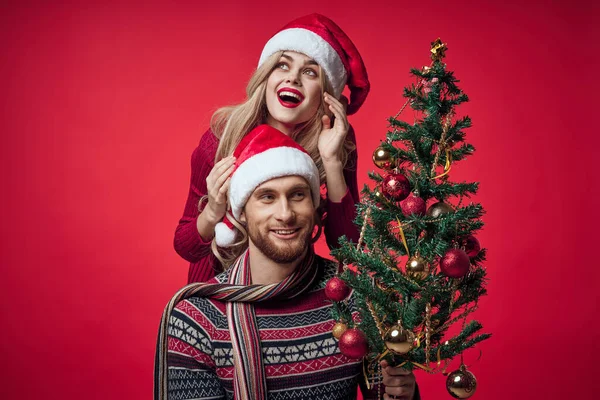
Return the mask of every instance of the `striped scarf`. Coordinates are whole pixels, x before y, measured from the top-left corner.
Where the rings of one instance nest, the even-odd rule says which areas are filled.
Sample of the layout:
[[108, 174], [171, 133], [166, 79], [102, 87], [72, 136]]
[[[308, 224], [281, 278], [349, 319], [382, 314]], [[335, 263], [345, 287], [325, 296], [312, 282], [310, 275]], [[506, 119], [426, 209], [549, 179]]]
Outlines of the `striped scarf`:
[[267, 285], [251, 285], [251, 277], [247, 250], [233, 263], [227, 284], [193, 283], [179, 290], [167, 305], [163, 313], [160, 326], [156, 359], [155, 400], [167, 400], [167, 388], [168, 368], [167, 362], [168, 344], [168, 329], [169, 317], [178, 302], [191, 297], [206, 297], [226, 302], [227, 320], [233, 348], [234, 366], [234, 391], [236, 399], [263, 400], [267, 397], [266, 383], [260, 338], [254, 311], [254, 302], [278, 299], [291, 299], [309, 290], [318, 278], [318, 269], [314, 263], [314, 253], [311, 246], [306, 257], [290, 275], [281, 282]]

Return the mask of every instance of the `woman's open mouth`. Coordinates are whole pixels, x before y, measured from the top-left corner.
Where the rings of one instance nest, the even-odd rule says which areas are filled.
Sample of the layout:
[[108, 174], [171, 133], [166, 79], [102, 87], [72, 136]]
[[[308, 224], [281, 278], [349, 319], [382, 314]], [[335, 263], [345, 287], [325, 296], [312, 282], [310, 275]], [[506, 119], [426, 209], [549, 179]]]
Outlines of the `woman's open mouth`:
[[283, 88], [277, 91], [277, 96], [279, 101], [281, 105], [287, 108], [294, 108], [300, 105], [304, 99], [302, 93], [295, 89], [289, 88]]

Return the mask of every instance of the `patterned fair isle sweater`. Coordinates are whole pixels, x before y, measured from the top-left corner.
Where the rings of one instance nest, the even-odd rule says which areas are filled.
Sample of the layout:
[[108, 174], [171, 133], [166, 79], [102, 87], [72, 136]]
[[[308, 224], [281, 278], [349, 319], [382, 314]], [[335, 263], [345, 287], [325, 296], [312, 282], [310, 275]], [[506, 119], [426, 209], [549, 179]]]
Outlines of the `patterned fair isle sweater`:
[[[340, 400], [357, 399], [357, 383], [362, 383], [362, 365], [360, 361], [350, 359], [340, 353], [337, 340], [332, 336], [332, 329], [335, 323], [331, 316], [331, 302], [326, 299], [324, 292], [325, 283], [336, 273], [337, 265], [317, 256], [315, 261], [323, 274], [314, 288], [301, 296], [292, 300], [255, 303], [255, 312], [261, 340], [269, 400]], [[193, 297], [178, 303], [170, 318], [168, 330], [168, 383], [169, 399], [233, 399], [233, 377], [234, 373], [232, 347], [227, 323], [225, 303], [212, 299]], [[215, 283], [226, 283], [228, 276], [226, 271], [209, 281]], [[376, 399], [376, 392], [367, 393], [363, 392], [364, 399]]]

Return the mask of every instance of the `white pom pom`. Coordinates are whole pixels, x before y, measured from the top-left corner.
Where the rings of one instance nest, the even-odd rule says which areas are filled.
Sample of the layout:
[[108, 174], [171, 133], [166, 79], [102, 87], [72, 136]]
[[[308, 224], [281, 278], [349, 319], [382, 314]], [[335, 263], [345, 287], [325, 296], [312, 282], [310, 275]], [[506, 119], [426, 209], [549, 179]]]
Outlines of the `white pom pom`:
[[219, 222], [215, 227], [215, 241], [219, 247], [228, 247], [232, 245], [235, 241], [236, 235], [236, 231], [229, 228], [224, 222]]

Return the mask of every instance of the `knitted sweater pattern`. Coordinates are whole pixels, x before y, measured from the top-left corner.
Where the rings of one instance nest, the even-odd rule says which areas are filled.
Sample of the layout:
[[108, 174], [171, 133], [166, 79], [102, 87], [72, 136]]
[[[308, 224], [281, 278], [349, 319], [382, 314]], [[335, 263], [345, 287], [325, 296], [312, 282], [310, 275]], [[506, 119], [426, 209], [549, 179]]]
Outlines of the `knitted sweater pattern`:
[[[316, 256], [316, 264], [322, 272], [318, 284], [299, 298], [291, 300], [255, 303], [255, 312], [260, 334], [269, 400], [281, 400], [320, 399], [329, 400], [356, 399], [358, 379], [362, 379], [361, 361], [350, 359], [340, 353], [338, 345], [331, 332], [335, 322], [331, 318], [331, 302], [326, 299], [324, 292], [325, 283], [336, 273], [337, 265]], [[232, 347], [227, 322], [225, 303], [212, 299], [193, 297], [178, 303], [169, 320], [168, 335], [168, 381], [169, 399], [233, 399], [233, 385], [234, 369]], [[228, 276], [227, 271], [214, 278], [209, 282], [226, 283]]]

